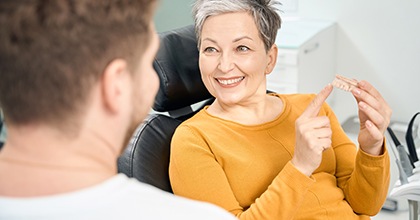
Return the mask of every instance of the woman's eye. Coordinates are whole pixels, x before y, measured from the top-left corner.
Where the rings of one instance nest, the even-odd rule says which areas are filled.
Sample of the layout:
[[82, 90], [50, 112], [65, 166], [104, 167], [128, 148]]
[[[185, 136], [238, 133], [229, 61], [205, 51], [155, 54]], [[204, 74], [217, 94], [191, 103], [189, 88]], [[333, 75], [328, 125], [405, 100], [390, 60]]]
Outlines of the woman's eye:
[[250, 50], [247, 46], [238, 46], [237, 49], [237, 51], [242, 52], [246, 52]]
[[204, 49], [204, 52], [207, 53], [213, 53], [218, 51], [213, 47], [208, 47]]

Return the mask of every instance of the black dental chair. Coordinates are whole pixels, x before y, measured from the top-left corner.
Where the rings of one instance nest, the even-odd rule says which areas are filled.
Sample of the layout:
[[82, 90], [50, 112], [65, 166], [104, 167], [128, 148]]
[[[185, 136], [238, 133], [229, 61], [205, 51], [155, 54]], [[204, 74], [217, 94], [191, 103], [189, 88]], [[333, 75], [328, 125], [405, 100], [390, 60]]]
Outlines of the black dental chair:
[[4, 144], [2, 139], [1, 137], [3, 130], [2, 131], [3, 127], [3, 116], [1, 108], [0, 111], [0, 150], [1, 150]]
[[214, 100], [205, 87], [201, 80], [198, 64], [198, 55], [197, 44], [193, 25], [160, 34], [160, 48], [154, 61], [153, 65], [160, 79], [160, 87], [153, 108], [155, 112], [150, 114], [136, 130], [127, 148], [118, 160], [118, 171], [127, 175], [135, 178], [142, 182], [150, 184], [168, 192], [172, 193], [172, 189], [169, 180], [168, 172], [171, 138], [177, 126], [183, 121], [189, 118], [206, 105], [211, 103]]

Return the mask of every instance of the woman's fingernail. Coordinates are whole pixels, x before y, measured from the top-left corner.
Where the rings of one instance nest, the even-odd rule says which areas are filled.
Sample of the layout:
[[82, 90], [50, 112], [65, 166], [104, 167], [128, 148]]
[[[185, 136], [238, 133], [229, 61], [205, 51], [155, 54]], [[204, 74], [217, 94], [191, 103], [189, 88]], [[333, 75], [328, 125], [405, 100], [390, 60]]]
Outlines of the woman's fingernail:
[[360, 89], [356, 88], [354, 88], [353, 87], [352, 92], [355, 96], [360, 96], [361, 92]]
[[323, 92], [327, 91], [328, 87], [329, 89], [329, 83], [327, 86], [323, 87], [321, 91], [319, 92]]
[[360, 101], [359, 105], [361, 109], [366, 109], [367, 107], [367, 105], [365, 103], [361, 102]]

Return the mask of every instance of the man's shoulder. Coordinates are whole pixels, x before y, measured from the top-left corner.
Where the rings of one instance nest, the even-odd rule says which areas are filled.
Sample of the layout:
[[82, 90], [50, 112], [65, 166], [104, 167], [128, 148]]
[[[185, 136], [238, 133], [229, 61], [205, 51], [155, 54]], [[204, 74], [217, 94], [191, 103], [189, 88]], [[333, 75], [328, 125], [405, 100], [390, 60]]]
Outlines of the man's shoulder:
[[[164, 191], [150, 185], [143, 183], [131, 178], [126, 178], [130, 186], [126, 188], [133, 193], [125, 194], [127, 196], [126, 201], [131, 201], [129, 206], [133, 205], [133, 209], [142, 210], [144, 214], [149, 215], [149, 219], [223, 219], [235, 219], [230, 213], [215, 205], [209, 203], [193, 200], [175, 195]], [[153, 209], [153, 213], [149, 211]]]
[[0, 219], [105, 219], [211, 219], [234, 219], [231, 215], [222, 209], [214, 205], [196, 201], [176, 196], [152, 186], [127, 177], [122, 174], [120, 174], [99, 185], [78, 191], [60, 195], [32, 198], [8, 198], [0, 197]]

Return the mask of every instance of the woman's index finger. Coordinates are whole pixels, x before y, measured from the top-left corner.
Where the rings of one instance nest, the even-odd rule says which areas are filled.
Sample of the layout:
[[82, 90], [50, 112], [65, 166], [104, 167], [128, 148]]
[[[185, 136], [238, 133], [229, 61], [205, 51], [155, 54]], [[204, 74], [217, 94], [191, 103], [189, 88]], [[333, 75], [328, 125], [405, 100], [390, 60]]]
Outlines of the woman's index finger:
[[318, 115], [321, 108], [323, 104], [332, 92], [332, 85], [329, 84], [321, 90], [315, 97], [302, 114], [301, 117], [303, 117], [310, 118], [315, 117]]

